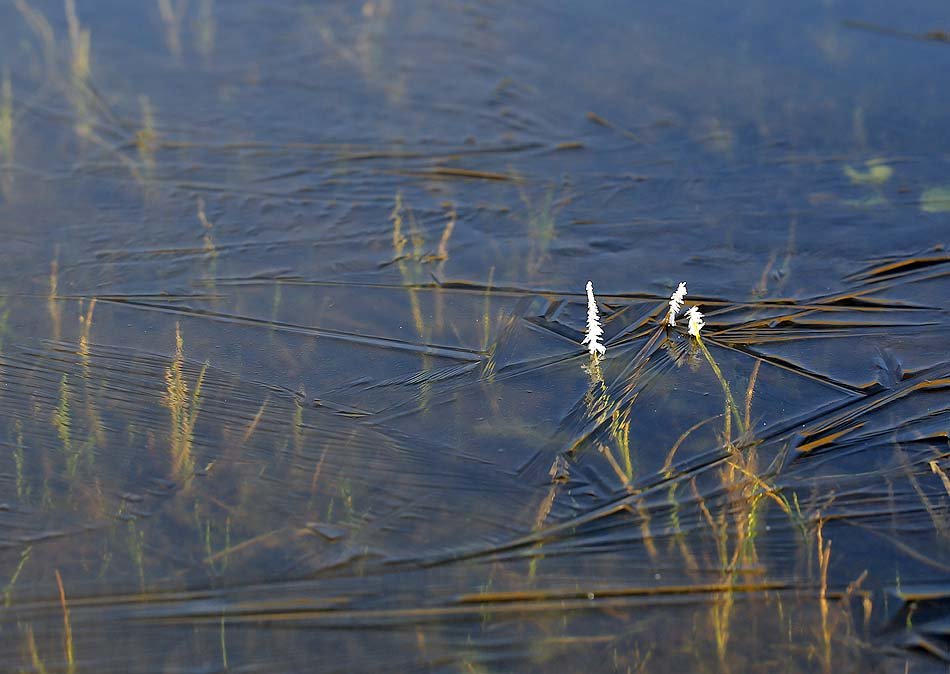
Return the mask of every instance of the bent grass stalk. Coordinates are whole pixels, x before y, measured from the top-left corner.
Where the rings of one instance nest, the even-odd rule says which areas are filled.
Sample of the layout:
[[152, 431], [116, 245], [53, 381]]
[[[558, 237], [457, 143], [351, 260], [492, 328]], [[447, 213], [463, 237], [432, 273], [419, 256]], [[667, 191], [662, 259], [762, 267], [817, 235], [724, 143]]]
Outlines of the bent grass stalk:
[[14, 427], [15, 441], [13, 451], [17, 497], [21, 504], [29, 505], [31, 494], [31, 486], [26, 475], [26, 462], [22, 421], [18, 419], [14, 421]]
[[139, 102], [142, 118], [142, 128], [136, 133], [135, 142], [141, 162], [144, 168], [144, 175], [149, 179], [154, 175], [156, 163], [155, 158], [155, 150], [157, 146], [157, 134], [155, 130], [155, 122], [150, 100], [146, 95], [140, 95]]

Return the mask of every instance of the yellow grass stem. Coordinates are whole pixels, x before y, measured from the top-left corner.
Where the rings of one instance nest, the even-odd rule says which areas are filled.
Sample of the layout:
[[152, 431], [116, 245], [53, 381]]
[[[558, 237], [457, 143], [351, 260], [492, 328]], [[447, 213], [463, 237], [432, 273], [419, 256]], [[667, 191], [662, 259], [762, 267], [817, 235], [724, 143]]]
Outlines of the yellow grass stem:
[[70, 459], [72, 454], [71, 429], [70, 404], [69, 400], [70, 394], [67, 375], [63, 374], [60, 381], [59, 392], [59, 399], [56, 410], [53, 415], [53, 421], [64, 452]]
[[42, 44], [45, 63], [48, 73], [52, 72], [55, 66], [56, 58], [56, 45], [55, 34], [50, 24], [42, 14], [31, 7], [27, 0], [13, 0], [13, 4], [30, 27], [40, 40]]
[[58, 276], [59, 268], [57, 251], [57, 256], [51, 261], [48, 300], [48, 310], [51, 318], [53, 340], [57, 342], [61, 340], [61, 314], [62, 314], [58, 292]]
[[96, 304], [96, 297], [90, 300], [85, 315], [80, 313], [79, 321], [80, 323], [80, 330], [78, 354], [80, 358], [84, 374], [88, 379], [89, 373], [90, 362], [89, 341], [94, 311]]
[[216, 258], [218, 254], [215, 246], [213, 234], [213, 225], [207, 217], [205, 210], [205, 203], [203, 199], [199, 198], [197, 204], [197, 216], [203, 228], [203, 250], [211, 259]]
[[723, 415], [717, 414], [717, 415], [707, 418], [698, 422], [685, 431], [677, 440], [673, 445], [667, 455], [666, 461], [660, 471], [668, 478], [671, 476], [672, 464], [677, 451], [682, 444], [688, 437], [692, 433], [704, 425], [721, 417]]
[[181, 35], [182, 25], [185, 14], [187, 8], [188, 0], [179, 0], [177, 4], [173, 6], [171, 0], [157, 0], [159, 12], [165, 31], [165, 41], [170, 53], [177, 59], [181, 57], [182, 52]]
[[948, 495], [950, 495], [950, 477], [948, 477], [947, 473], [941, 469], [937, 461], [933, 460], [928, 462], [931, 472], [939, 476]]
[[201, 0], [199, 7], [198, 14], [195, 20], [195, 45], [197, 50], [202, 56], [206, 57], [210, 55], [214, 48], [217, 25], [214, 13], [214, 0]]
[[[730, 413], [735, 419], [736, 424], [740, 431], [740, 435], [744, 434], [746, 429], [743, 420], [739, 414], [739, 409], [736, 404], [729, 385], [722, 373], [716, 361], [704, 343], [700, 336], [696, 341], [713, 370], [723, 390], [726, 400], [726, 423], [728, 428], [729, 417]], [[731, 441], [730, 433], [727, 429], [726, 440], [727, 442]]]
[[4, 589], [3, 595], [4, 599], [3, 604], [5, 608], [9, 608], [11, 602], [13, 589], [18, 578], [22, 570], [29, 558], [32, 551], [32, 546], [29, 546], [21, 552], [19, 562], [9, 581]]
[[762, 361], [761, 360], [757, 360], [750, 375], [749, 383], [747, 389], [745, 399], [745, 407], [744, 412], [745, 426], [747, 429], [751, 427], [751, 411], [752, 401], [757, 380]]
[[13, 96], [12, 83], [9, 71], [4, 68], [2, 79], [0, 83], [0, 163], [7, 169], [12, 166], [14, 158], [14, 139]]
[[489, 270], [488, 278], [485, 290], [484, 297], [483, 313], [481, 318], [482, 326], [482, 340], [481, 349], [483, 352], [488, 350], [490, 336], [491, 320], [491, 295], [495, 268], [493, 265]]
[[67, 674], [75, 674], [75, 664], [73, 648], [73, 639], [68, 606], [61, 576], [58, 569], [54, 571], [58, 587], [60, 601], [63, 613], [64, 627], [64, 650], [67, 666]]
[[822, 642], [823, 647], [822, 654], [822, 662], [824, 674], [830, 674], [831, 668], [831, 640], [832, 636], [829, 621], [829, 604], [827, 596], [828, 586], [827, 582], [828, 570], [830, 562], [831, 546], [830, 539], [825, 546], [823, 535], [823, 521], [819, 513], [817, 519], [817, 534], [820, 592], [819, 597], [819, 604], [821, 620]]
[[149, 98], [144, 95], [140, 95], [139, 102], [142, 118], [142, 127], [136, 134], [136, 144], [140, 159], [145, 168], [146, 175], [150, 175], [154, 172], [155, 164], [155, 151], [157, 143], [157, 135], [155, 128], [154, 117]]
[[266, 410], [270, 398], [265, 398], [264, 402], [263, 402], [252, 421], [251, 421], [240, 442], [242, 446], [249, 440], [256, 430]]
[[457, 219], [457, 212], [454, 205], [448, 203], [448, 220], [441, 236], [437, 250], [436, 258], [440, 263], [439, 268], [441, 269], [445, 262], [449, 259], [448, 244], [455, 227]]
[[27, 639], [27, 645], [31, 658], [32, 665], [37, 674], [47, 674], [48, 670], [46, 668], [39, 655], [32, 627], [28, 625], [26, 629]]
[[65, 0], [65, 8], [71, 52], [71, 63], [73, 76], [79, 81], [84, 82], [90, 74], [90, 33], [87, 29], [83, 29], [78, 19], [74, 0]]

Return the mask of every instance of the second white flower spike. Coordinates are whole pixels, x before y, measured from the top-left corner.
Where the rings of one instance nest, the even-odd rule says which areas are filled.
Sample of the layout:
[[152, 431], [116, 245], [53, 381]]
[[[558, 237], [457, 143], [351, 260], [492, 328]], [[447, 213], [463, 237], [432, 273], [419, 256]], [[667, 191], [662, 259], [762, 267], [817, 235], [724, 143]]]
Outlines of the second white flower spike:
[[584, 339], [581, 343], [586, 344], [589, 352], [592, 356], [605, 354], [605, 347], [601, 342], [601, 338], [603, 334], [603, 330], [601, 326], [597, 307], [593, 292], [592, 281], [587, 281], [586, 288], [588, 298], [587, 329], [586, 335]]
[[687, 293], [686, 282], [680, 282], [676, 291], [672, 294], [669, 302], [668, 325], [672, 327], [675, 326], [675, 319], [677, 315], [682, 307], [684, 299]]
[[697, 306], [692, 306], [686, 313], [688, 320], [688, 333], [694, 337], [699, 338], [701, 329], [705, 326], [703, 319], [703, 315], [699, 310]]

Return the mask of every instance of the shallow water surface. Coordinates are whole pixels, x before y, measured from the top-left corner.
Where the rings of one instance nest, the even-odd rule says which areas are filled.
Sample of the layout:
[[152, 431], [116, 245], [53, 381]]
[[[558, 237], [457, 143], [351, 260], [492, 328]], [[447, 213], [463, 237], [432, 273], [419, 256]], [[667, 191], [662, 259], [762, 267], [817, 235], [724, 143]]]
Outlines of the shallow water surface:
[[[947, 312], [950, 220], [949, 18], [939, 2], [666, 3], [492, 1], [323, 3], [253, 0], [11, 0], [0, 3], [0, 405], [0, 671], [7, 672], [870, 672], [941, 672], [950, 666], [950, 317]], [[707, 316], [701, 343], [663, 324], [668, 296], [681, 280]], [[598, 363], [582, 349], [588, 278], [596, 291], [608, 351]]]

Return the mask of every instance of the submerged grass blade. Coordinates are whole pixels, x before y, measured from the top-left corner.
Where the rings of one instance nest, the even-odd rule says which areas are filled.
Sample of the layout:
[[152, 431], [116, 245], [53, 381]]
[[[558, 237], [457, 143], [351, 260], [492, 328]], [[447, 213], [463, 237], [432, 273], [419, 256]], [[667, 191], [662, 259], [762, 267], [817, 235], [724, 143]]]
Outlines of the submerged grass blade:
[[75, 663], [73, 647], [73, 638], [68, 606], [61, 576], [57, 568], [55, 575], [58, 587], [61, 606], [63, 612], [64, 630], [64, 653], [67, 665], [67, 674], [75, 674]]
[[[70, 394], [68, 380], [68, 376], [64, 373], [60, 381], [59, 392], [59, 399], [57, 407], [53, 415], [53, 422], [60, 440], [61, 446], [64, 453], [67, 457], [67, 461], [73, 463], [73, 455], [71, 435]], [[73, 472], [74, 464], [70, 468], [70, 473]]]
[[29, 546], [20, 553], [20, 559], [18, 564], [3, 592], [3, 607], [10, 608], [13, 589], [21, 572], [29, 558], [32, 551], [32, 546]]
[[27, 647], [30, 655], [32, 666], [37, 674], [47, 674], [48, 671], [39, 655], [32, 627], [27, 625], [26, 629]]
[[5, 69], [0, 84], [0, 166], [2, 183], [5, 193], [8, 192], [7, 186], [10, 170], [14, 161], [14, 129], [13, 106], [13, 96], [12, 83], [9, 71]]
[[[713, 370], [715, 375], [721, 386], [726, 400], [726, 409], [725, 413], [727, 424], [730, 414], [734, 418], [741, 435], [745, 435], [746, 429], [744, 422], [739, 413], [739, 409], [732, 394], [731, 389], [716, 361], [706, 346], [702, 338], [698, 338], [696, 341]], [[730, 434], [727, 430], [726, 436], [726, 440], [730, 440]]]
[[59, 287], [59, 272], [58, 251], [50, 265], [48, 308], [52, 329], [52, 335], [53, 341], [59, 342], [61, 338], [61, 312], [60, 300], [58, 291]]

